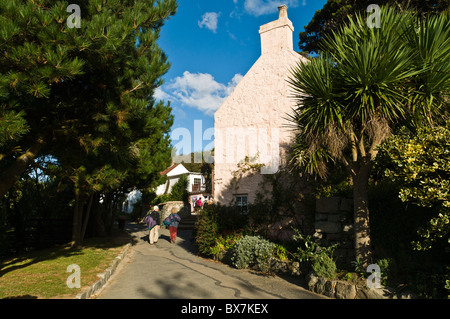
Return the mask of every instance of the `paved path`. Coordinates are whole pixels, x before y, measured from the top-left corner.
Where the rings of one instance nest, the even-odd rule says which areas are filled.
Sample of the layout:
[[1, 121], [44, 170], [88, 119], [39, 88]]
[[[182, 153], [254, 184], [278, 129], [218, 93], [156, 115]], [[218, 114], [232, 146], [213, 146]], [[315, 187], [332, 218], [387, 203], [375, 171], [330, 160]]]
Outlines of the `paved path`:
[[120, 265], [108, 284], [93, 298], [104, 299], [317, 299], [324, 298], [300, 287], [294, 282], [290, 282], [277, 276], [267, 276], [256, 274], [247, 270], [238, 270], [226, 265], [198, 257], [193, 253], [194, 249], [191, 244], [191, 230], [180, 230], [176, 244], [169, 243], [169, 231], [161, 228], [161, 235], [157, 244], [151, 246], [148, 242], [148, 232], [145, 226], [134, 224], [129, 224], [126, 229], [133, 237], [135, 244]]

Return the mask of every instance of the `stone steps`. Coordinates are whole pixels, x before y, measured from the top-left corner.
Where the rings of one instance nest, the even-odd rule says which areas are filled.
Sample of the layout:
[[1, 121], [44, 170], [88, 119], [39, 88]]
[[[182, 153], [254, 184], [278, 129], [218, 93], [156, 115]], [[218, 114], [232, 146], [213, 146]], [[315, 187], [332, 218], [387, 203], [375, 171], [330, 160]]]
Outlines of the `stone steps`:
[[190, 229], [194, 229], [195, 224], [197, 220], [197, 216], [195, 215], [190, 215], [190, 216], [182, 218], [182, 219], [179, 225], [178, 229], [183, 229], [181, 230]]

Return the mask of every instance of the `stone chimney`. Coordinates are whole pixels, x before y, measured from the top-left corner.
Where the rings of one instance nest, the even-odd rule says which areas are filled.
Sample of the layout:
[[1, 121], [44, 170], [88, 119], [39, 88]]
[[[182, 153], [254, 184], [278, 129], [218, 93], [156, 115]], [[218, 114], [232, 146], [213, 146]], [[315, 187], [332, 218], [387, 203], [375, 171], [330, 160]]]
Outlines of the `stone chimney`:
[[273, 21], [260, 27], [259, 31], [261, 38], [261, 48], [262, 54], [275, 53], [284, 50], [293, 50], [293, 36], [294, 28], [292, 22], [288, 19], [287, 6], [283, 5], [278, 7], [279, 11], [279, 16], [278, 20]]

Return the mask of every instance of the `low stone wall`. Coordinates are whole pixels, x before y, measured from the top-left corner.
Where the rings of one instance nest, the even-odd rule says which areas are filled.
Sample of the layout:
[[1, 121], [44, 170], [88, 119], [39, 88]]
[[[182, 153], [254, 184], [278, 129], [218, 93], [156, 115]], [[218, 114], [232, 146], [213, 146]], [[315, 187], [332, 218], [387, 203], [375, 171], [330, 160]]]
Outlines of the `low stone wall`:
[[177, 209], [176, 210], [176, 213], [179, 214], [182, 219], [191, 215], [190, 207], [189, 205], [185, 205], [184, 202], [180, 201], [172, 201], [170, 202], [162, 203], [158, 205], [160, 209], [160, 214], [161, 222], [170, 215], [173, 208]]
[[282, 261], [278, 259], [274, 258], [273, 257], [270, 263], [270, 271], [277, 274], [285, 274], [295, 276], [300, 276], [301, 274], [300, 263], [295, 261]]
[[418, 297], [412, 293], [408, 292], [396, 293], [391, 289], [387, 287], [375, 288], [370, 289], [363, 285], [358, 285], [354, 283], [340, 280], [330, 280], [323, 277], [317, 276], [311, 271], [306, 278], [308, 289], [313, 292], [335, 299], [415, 299]]
[[315, 229], [314, 238], [319, 245], [327, 247], [338, 244], [336, 251], [335, 250], [336, 264], [340, 267], [346, 268], [351, 265], [351, 262], [355, 260], [354, 243], [353, 218], [353, 201], [350, 199], [336, 197], [316, 199]]

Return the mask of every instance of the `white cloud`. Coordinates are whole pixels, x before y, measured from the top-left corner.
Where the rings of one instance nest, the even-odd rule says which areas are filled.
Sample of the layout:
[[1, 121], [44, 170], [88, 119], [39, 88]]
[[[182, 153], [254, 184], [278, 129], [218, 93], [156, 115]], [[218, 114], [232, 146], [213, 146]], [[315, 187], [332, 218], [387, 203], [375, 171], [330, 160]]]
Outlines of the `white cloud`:
[[236, 74], [228, 84], [224, 84], [217, 82], [211, 74], [199, 73], [190, 73], [189, 71], [185, 71], [182, 77], [178, 77], [172, 80], [165, 88], [166, 92], [159, 88], [155, 93], [154, 97], [158, 99], [163, 96], [165, 100], [169, 100], [180, 103], [186, 106], [194, 107], [203, 112], [207, 115], [212, 116], [225, 100], [233, 91], [236, 86], [243, 77], [241, 74]]
[[159, 87], [155, 89], [153, 96], [156, 100], [168, 100], [172, 97], [170, 95], [163, 91], [161, 87]]
[[[284, 4], [290, 7], [294, 7], [294, 8], [299, 6], [299, 0], [244, 0], [244, 8], [246, 12], [250, 14], [255, 16], [259, 16], [267, 14], [276, 13], [278, 9], [278, 7]], [[306, 5], [305, 1], [303, 1], [302, 5]]]
[[220, 17], [221, 13], [211, 12], [207, 12], [202, 16], [202, 20], [198, 22], [199, 27], [202, 28], [204, 27], [210, 30], [215, 33], [217, 32], [218, 24], [218, 18]]

